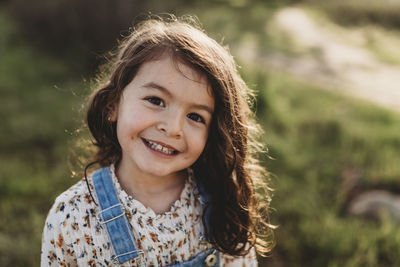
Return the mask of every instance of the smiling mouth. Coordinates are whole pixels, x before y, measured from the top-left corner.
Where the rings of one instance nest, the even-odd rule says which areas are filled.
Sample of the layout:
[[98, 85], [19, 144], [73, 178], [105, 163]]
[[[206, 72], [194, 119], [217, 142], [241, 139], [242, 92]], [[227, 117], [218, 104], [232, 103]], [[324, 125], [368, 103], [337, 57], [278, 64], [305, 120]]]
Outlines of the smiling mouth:
[[171, 148], [166, 147], [158, 143], [153, 142], [142, 138], [143, 141], [147, 147], [151, 148], [151, 149], [162, 153], [168, 155], [175, 155], [179, 153], [180, 152], [176, 150]]

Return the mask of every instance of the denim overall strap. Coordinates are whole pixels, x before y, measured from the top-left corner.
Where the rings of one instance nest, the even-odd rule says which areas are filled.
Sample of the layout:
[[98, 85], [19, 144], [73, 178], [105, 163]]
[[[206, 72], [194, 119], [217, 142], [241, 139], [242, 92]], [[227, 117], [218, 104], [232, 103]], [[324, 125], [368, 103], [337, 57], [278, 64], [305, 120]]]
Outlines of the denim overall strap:
[[[198, 254], [192, 259], [188, 261], [175, 265], [180, 267], [199, 266], [212, 266], [216, 267], [220, 266], [220, 252], [214, 249], [210, 249], [210, 250], [202, 252]], [[203, 184], [198, 184], [198, 187], [200, 199], [200, 204], [201, 202], [203, 212], [205, 212], [204, 216], [204, 220], [208, 230], [210, 228], [210, 209], [205, 210], [205, 206], [210, 202], [210, 196], [205, 190]], [[208, 242], [210, 239], [210, 237], [206, 235], [204, 224], [202, 222], [201, 227], [201, 236], [202, 242]]]
[[117, 195], [112, 179], [109, 167], [105, 167], [94, 172], [92, 177], [95, 190], [101, 209], [97, 216], [97, 217], [101, 224], [105, 224], [113, 248], [115, 253], [112, 258], [112, 262], [120, 264], [138, 256], [144, 251], [137, 250], [134, 239], [135, 240], [130, 229], [128, 221], [125, 215], [125, 211]]
[[[200, 199], [200, 204], [201, 202], [203, 212], [205, 212], [204, 216], [204, 220], [208, 230], [209, 228], [210, 230], [210, 209], [207, 209], [206, 211], [205, 207], [208, 203], [210, 201], [210, 197], [209, 194], [206, 193], [203, 185], [199, 183], [198, 188]], [[201, 233], [203, 241], [209, 241], [209, 237], [206, 234], [204, 224], [203, 226], [203, 222], [201, 225]]]

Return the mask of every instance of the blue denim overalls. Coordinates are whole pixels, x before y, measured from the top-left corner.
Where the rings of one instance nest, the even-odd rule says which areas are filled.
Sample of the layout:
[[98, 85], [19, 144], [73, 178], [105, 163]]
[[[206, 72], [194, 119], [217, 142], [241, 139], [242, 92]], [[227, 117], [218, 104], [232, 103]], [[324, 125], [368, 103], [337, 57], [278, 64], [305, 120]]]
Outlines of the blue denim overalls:
[[[108, 167], [107, 167], [94, 171], [92, 177], [95, 190], [101, 209], [97, 216], [97, 217], [101, 224], [105, 224], [113, 248], [115, 253], [110, 261], [115, 264], [121, 264], [128, 261], [133, 258], [140, 257], [143, 251], [136, 248], [136, 244], [127, 219], [125, 215], [125, 211], [118, 197], [112, 180], [110, 168]], [[199, 253], [190, 260], [177, 263], [170, 266], [188, 267], [213, 266], [217, 267], [220, 266], [220, 253], [214, 249], [210, 249]], [[200, 193], [201, 202], [204, 203], [208, 195]], [[204, 227], [202, 227], [202, 235], [205, 236]]]

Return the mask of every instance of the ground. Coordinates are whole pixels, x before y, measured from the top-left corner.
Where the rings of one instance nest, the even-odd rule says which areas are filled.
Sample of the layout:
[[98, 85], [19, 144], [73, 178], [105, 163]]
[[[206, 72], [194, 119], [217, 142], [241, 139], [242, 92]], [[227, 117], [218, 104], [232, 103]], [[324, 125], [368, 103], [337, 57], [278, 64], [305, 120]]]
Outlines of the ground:
[[[255, 51], [253, 47], [243, 47], [237, 50], [240, 59], [244, 62], [258, 62], [261, 66], [286, 71], [298, 77], [314, 83], [321, 87], [330, 89], [372, 102], [390, 109], [400, 112], [400, 64], [398, 50], [394, 49], [393, 44], [400, 43], [398, 36], [385, 32], [381, 29], [368, 25], [356, 28], [346, 28], [340, 27], [311, 11], [300, 8], [289, 7], [281, 10], [269, 21], [266, 31], [273, 34], [280, 34], [285, 41], [289, 43], [294, 56], [289, 56], [279, 52], [267, 53], [263, 51]], [[248, 50], [253, 50], [250, 54]], [[388, 47], [390, 43], [392, 47]]]

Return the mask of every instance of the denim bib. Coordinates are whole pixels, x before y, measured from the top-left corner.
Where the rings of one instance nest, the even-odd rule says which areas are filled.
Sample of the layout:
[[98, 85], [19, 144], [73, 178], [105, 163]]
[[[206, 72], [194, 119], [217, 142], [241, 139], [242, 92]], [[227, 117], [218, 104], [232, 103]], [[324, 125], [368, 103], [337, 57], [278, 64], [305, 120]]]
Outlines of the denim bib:
[[[111, 172], [109, 167], [105, 167], [95, 171], [92, 176], [94, 188], [98, 199], [101, 210], [97, 215], [97, 218], [101, 224], [105, 224], [113, 248], [115, 253], [112, 257], [111, 262], [117, 265], [128, 261], [131, 259], [136, 258], [140, 260], [144, 253], [142, 250], [137, 249], [135, 240], [130, 229], [129, 223], [125, 215], [125, 211], [119, 199], [111, 177]], [[188, 261], [180, 262], [169, 266], [183, 267], [220, 266], [220, 253], [214, 249], [211, 249], [200, 252]], [[199, 190], [202, 204], [206, 203], [208, 199], [207, 195]], [[202, 235], [205, 236], [204, 227], [202, 227]], [[208, 217], [206, 213], [206, 222]]]

